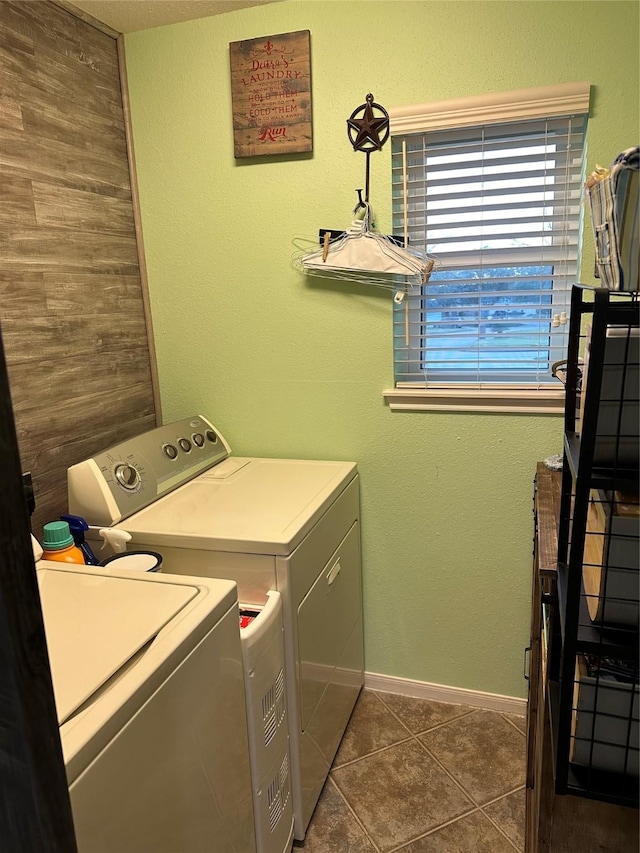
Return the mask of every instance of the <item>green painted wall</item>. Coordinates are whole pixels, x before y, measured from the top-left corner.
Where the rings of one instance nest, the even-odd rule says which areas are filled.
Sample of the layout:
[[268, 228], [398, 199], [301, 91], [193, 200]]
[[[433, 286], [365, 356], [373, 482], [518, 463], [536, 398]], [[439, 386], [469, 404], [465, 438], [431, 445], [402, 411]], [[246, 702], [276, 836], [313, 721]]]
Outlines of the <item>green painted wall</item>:
[[[311, 236], [321, 227], [345, 227], [364, 177], [364, 156], [350, 149], [344, 122], [369, 91], [387, 108], [397, 105], [587, 79], [595, 86], [588, 163], [609, 163], [620, 150], [638, 141], [638, 5], [613, 2], [298, 2], [294, 0], [128, 35], [126, 50], [145, 243], [165, 421], [199, 411], [211, 417], [239, 454], [356, 460], [361, 473], [366, 651], [367, 671], [516, 696], [526, 695], [521, 662], [528, 637], [532, 532], [531, 495], [535, 461], [561, 450], [561, 419], [541, 416], [390, 413], [381, 392], [392, 385], [391, 300], [386, 292], [304, 278], [289, 267], [294, 235]], [[311, 30], [314, 125], [314, 155], [233, 161], [228, 42], [301, 29]], [[390, 223], [390, 146], [372, 157], [372, 202], [382, 229]]]

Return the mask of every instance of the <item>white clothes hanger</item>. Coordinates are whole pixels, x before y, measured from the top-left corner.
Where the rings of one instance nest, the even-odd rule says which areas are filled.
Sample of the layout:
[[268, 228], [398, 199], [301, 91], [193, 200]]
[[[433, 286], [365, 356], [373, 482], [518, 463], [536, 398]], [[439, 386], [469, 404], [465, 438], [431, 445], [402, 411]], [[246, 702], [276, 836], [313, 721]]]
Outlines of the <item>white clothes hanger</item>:
[[435, 261], [428, 254], [400, 246], [396, 241], [371, 229], [371, 211], [369, 203], [364, 201], [362, 217], [353, 221], [349, 229], [331, 240], [330, 232], [325, 232], [323, 246], [310, 251], [310, 247], [319, 244], [308, 239], [297, 238], [293, 241], [298, 250], [292, 256], [293, 265], [305, 274], [329, 278], [352, 281], [391, 289], [396, 295], [396, 301], [400, 301], [414, 287], [427, 283]]

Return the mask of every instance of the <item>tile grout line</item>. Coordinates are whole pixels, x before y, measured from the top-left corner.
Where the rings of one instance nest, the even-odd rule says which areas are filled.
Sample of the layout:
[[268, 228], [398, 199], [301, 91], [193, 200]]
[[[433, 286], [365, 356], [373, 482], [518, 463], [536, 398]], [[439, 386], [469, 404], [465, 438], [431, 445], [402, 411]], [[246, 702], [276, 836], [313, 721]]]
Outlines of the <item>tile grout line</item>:
[[[519, 714], [509, 711], [500, 711], [496, 713], [498, 713], [507, 721], [512, 725], [517, 728], [520, 733], [524, 735], [526, 734], [526, 725], [527, 717], [526, 713], [524, 714]], [[522, 719], [525, 724], [525, 730], [521, 729], [515, 722], [512, 718], [517, 717]]]
[[525, 739], [526, 741], [526, 732], [524, 732], [511, 720], [506, 716], [502, 714], [501, 713], [502, 718], [520, 733]]
[[331, 782], [353, 818], [364, 834], [365, 838], [369, 841], [375, 853], [381, 853], [380, 849], [368, 832], [343, 793], [335, 779], [334, 780], [330, 773], [329, 778]]
[[484, 808], [493, 804], [525, 788], [524, 784], [507, 793], [490, 801], [483, 806], [476, 806], [468, 811], [450, 820], [438, 825], [422, 835], [413, 838], [399, 846], [387, 851], [387, 853], [399, 853], [415, 842], [423, 839], [472, 815], [480, 813], [493, 825], [518, 853], [523, 853], [523, 852], [491, 816], [484, 812]]
[[385, 705], [384, 707], [391, 713], [407, 732], [407, 736], [384, 746], [370, 751], [353, 759], [337, 764], [332, 764], [330, 771], [350, 766], [368, 757], [379, 754], [398, 745], [406, 743], [411, 740], [416, 740], [423, 735], [437, 730], [443, 728], [452, 722], [456, 722], [481, 710], [473, 708], [470, 711], [451, 719], [415, 733], [410, 730], [395, 713], [392, 709]]
[[[394, 710], [392, 707], [387, 704], [380, 694], [376, 692], [376, 696], [380, 699], [384, 706], [404, 727], [408, 731], [415, 737], [435, 730], [447, 725], [452, 722], [459, 720], [476, 712], [481, 709], [475, 708], [468, 706], [458, 706], [461, 707], [468, 707], [469, 710], [459, 715], [418, 732], [411, 731]], [[437, 704], [446, 704], [444, 703], [434, 703]], [[413, 697], [405, 697], [408, 698], [415, 698]], [[418, 699], [417, 701], [422, 701]]]
[[371, 751], [363, 755], [337, 765], [332, 765], [330, 772], [343, 769], [343, 768], [351, 766], [363, 760], [386, 751], [398, 745], [404, 744], [415, 738], [413, 735], [408, 735], [407, 737]]
[[480, 807], [480, 811], [511, 844], [518, 853], [524, 853], [523, 848], [520, 848], [516, 843], [506, 832], [500, 825], [491, 815], [484, 811], [484, 809], [520, 791], [524, 791], [527, 787], [523, 784], [511, 791], [493, 800], [492, 800]]
[[411, 735], [414, 735], [409, 728], [400, 718], [385, 702], [381, 695], [377, 691], [372, 691], [378, 700], [387, 711], [391, 713], [404, 729]]
[[[422, 749], [445, 773], [471, 804], [472, 808], [449, 820], [437, 825], [422, 835], [417, 836], [397, 847], [392, 848], [385, 853], [395, 853], [413, 842], [429, 835], [469, 815], [479, 812], [481, 808], [475, 801], [449, 772], [429, 751], [416, 735], [411, 736], [353, 760], [347, 764], [339, 765], [338, 770], [344, 767], [351, 766], [372, 756], [381, 753], [397, 746], [412, 741], [416, 742]], [[330, 773], [331, 780], [339, 792], [347, 807], [378, 853], [379, 849], [358, 818], [346, 797], [341, 791], [337, 782], [331, 775], [334, 769], [332, 766]]]
[[523, 784], [519, 785], [513, 789], [483, 804], [479, 808], [483, 809], [489, 806], [493, 805], [503, 799], [513, 794], [525, 789], [526, 786], [524, 782]]
[[[473, 807], [446, 822], [437, 825], [424, 834], [411, 839], [400, 846], [392, 848], [385, 853], [394, 853], [401, 850], [409, 844], [459, 820], [481, 810], [481, 808], [444, 766], [431, 754], [427, 748], [419, 739], [419, 735], [412, 733], [392, 709], [388, 707], [381, 698], [377, 697], [383, 705], [401, 724], [409, 733], [408, 737], [368, 753], [353, 760], [331, 768], [330, 775], [331, 780], [348, 808], [367, 838], [378, 853], [379, 849], [359, 819], [347, 799], [340, 789], [338, 783], [332, 776], [333, 770], [338, 770], [355, 764], [370, 757], [384, 752], [399, 745], [414, 741], [445, 773]], [[477, 709], [472, 708], [466, 713], [420, 732], [422, 734], [442, 728], [450, 723], [475, 713]]]
[[[435, 731], [438, 728], [442, 728], [449, 723], [445, 723], [440, 726], [414, 736], [415, 738], [422, 747], [437, 763], [444, 771], [463, 791], [475, 804], [476, 801], [474, 798], [455, 777], [420, 738], [425, 734]], [[526, 786], [524, 780], [523, 783], [517, 786], [511, 790], [501, 794], [483, 805], [477, 804], [479, 809], [487, 805], [491, 804]], [[522, 735], [522, 731], [516, 726], [512, 727]], [[457, 718], [448, 722], [456, 722], [462, 718]], [[483, 709], [473, 709], [472, 714], [477, 711]], [[465, 717], [471, 715], [466, 713]]]
[[462, 792], [468, 800], [469, 799], [477, 809], [481, 809], [480, 804], [476, 802], [476, 800], [453, 775], [439, 759], [429, 749], [420, 739], [419, 737], [414, 738], [420, 746], [427, 754], [454, 783]]
[[[406, 743], [410, 740], [414, 740], [422, 749], [440, 768], [471, 803], [473, 808], [449, 821], [438, 825], [425, 834], [412, 839], [404, 845], [392, 849], [389, 853], [402, 850], [406, 845], [414, 841], [427, 836], [473, 813], [480, 812], [488, 819], [512, 845], [511, 839], [482, 811], [482, 807], [478, 804], [476, 800], [429, 749], [420, 739], [421, 735], [441, 729], [450, 724], [473, 714], [482, 709], [472, 708], [467, 712], [417, 733], [411, 732], [408, 727], [400, 718], [391, 707], [386, 704], [383, 698], [373, 692], [385, 708], [392, 714], [405, 730], [410, 732], [411, 737], [400, 740], [339, 766], [343, 767], [350, 766], [372, 755], [379, 754], [398, 745]], [[493, 803], [515, 791], [510, 791], [489, 802]], [[351, 812], [355, 815], [344, 795], [343, 797]], [[372, 840], [365, 829], [366, 837]], [[522, 733], [517, 727], [513, 726], [521, 735]], [[337, 782], [332, 780], [337, 787]], [[520, 786], [514, 790], [519, 790]]]
[[460, 815], [432, 828], [425, 833], [414, 837], [408, 841], [397, 847], [393, 848], [385, 853], [400, 853], [411, 845], [418, 841], [428, 837], [443, 829], [456, 823], [461, 820], [466, 818], [481, 811], [480, 807], [475, 807]]
[[[384, 746], [345, 762], [339, 764], [335, 764], [335, 759], [329, 771], [351, 765], [360, 760], [367, 757], [381, 752], [388, 748], [397, 744], [404, 743], [414, 736], [408, 728], [386, 705], [379, 695], [374, 691], [366, 691], [373, 695], [381, 704], [383, 708], [391, 712], [396, 719], [407, 733], [407, 736], [390, 744]], [[360, 695], [361, 697], [364, 692], [364, 688]]]
[[[481, 805], [477, 802], [475, 797], [457, 780], [427, 746], [416, 736], [417, 741], [423, 749], [458, 787], [462, 792], [476, 807], [470, 814], [479, 811], [500, 833], [518, 853], [523, 853], [523, 852], [498, 824], [484, 810], [486, 806], [490, 806], [521, 790], [525, 787], [524, 784], [518, 786]], [[440, 829], [467, 816], [468, 815], [464, 814], [459, 816], [453, 820], [435, 828]], [[432, 834], [429, 831], [428, 835]]]
[[500, 833], [510, 844], [518, 853], [523, 853], [523, 849], [516, 845], [516, 844], [513, 840], [492, 817], [481, 808], [480, 811], [484, 816]]
[[[412, 732], [398, 715], [376, 691], [371, 691], [382, 705], [408, 733], [408, 737], [401, 739], [346, 762], [331, 767], [330, 776], [331, 781], [353, 818], [376, 853], [381, 853], [380, 849], [360, 820], [336, 781], [331, 774], [335, 770], [351, 766], [371, 756], [380, 754], [396, 746], [405, 744], [412, 740], [417, 742], [420, 748], [426, 753], [454, 784], [472, 805], [469, 810], [445, 822], [434, 827], [427, 832], [385, 852], [386, 853], [400, 853], [411, 844], [461, 820], [473, 814], [481, 813], [517, 853], [523, 853], [496, 821], [484, 812], [484, 808], [497, 802], [524, 788], [524, 784], [498, 796], [481, 806], [476, 800], [419, 738], [421, 736], [445, 727], [481, 710], [470, 706], [469, 710], [457, 716], [419, 732]], [[500, 714], [503, 719], [522, 736], [526, 737], [520, 728], [507, 718]]]
[[[427, 747], [420, 739], [417, 735], [413, 738], [422, 750], [426, 753], [454, 784], [462, 793], [465, 798], [470, 801], [474, 807], [450, 820], [436, 826], [422, 836], [417, 837], [409, 843], [432, 834], [445, 827], [451, 825], [464, 818], [472, 814], [482, 811], [480, 806], [475, 799], [449, 771], [442, 763]], [[444, 727], [447, 723], [440, 725], [429, 731]], [[402, 847], [395, 849], [401, 851]], [[469, 716], [468, 713], [462, 716]], [[470, 712], [474, 713], [475, 709]]]

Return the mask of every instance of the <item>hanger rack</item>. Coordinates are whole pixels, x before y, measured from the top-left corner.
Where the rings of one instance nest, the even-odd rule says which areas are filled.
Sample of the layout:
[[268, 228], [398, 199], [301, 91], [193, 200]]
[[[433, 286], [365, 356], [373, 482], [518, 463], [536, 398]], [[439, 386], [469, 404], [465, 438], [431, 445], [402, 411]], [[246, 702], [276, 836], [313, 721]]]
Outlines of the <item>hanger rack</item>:
[[373, 151], [380, 150], [389, 138], [389, 117], [387, 111], [375, 102], [372, 94], [367, 94], [365, 103], [356, 108], [347, 120], [347, 134], [355, 150], [366, 154], [364, 200], [361, 189], [357, 189], [358, 201], [353, 212], [355, 217], [347, 230], [319, 229], [319, 241], [296, 237], [293, 242], [297, 250], [292, 256], [292, 265], [307, 275], [350, 281], [387, 288], [394, 292], [394, 299], [399, 303], [414, 287], [426, 284], [436, 261], [426, 253], [409, 248], [407, 233], [402, 237], [383, 235], [373, 229], [371, 208], [369, 200], [370, 178], [370, 156]]

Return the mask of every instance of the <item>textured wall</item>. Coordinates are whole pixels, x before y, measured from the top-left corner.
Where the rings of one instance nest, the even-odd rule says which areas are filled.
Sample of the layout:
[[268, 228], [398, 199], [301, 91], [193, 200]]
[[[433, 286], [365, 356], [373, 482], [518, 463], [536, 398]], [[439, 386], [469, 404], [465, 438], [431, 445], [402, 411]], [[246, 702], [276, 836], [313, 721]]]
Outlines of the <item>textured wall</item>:
[[[323, 2], [282, 3], [129, 35], [126, 45], [144, 231], [165, 421], [197, 411], [212, 417], [238, 453], [356, 460], [361, 471], [366, 653], [368, 671], [511, 695], [525, 695], [521, 655], [528, 638], [532, 526], [531, 495], [535, 461], [561, 450], [561, 418], [538, 416], [390, 413], [381, 392], [392, 384], [390, 295], [351, 284], [326, 283], [303, 277], [290, 268], [291, 238], [316, 234], [318, 227], [345, 227], [364, 177], [364, 155], [352, 152], [344, 121], [369, 92], [387, 106], [587, 79], [596, 86], [588, 163], [606, 163], [635, 140], [638, 126], [638, 7], [632, 2]], [[311, 31], [315, 147], [314, 154], [233, 162], [228, 42], [307, 28]], [[372, 154], [371, 200], [382, 228], [390, 223], [390, 151]], [[586, 258], [586, 280], [594, 262]]]
[[130, 186], [116, 46], [115, 40], [48, 2], [1, 2], [0, 6], [0, 315], [23, 471], [32, 471], [37, 505], [32, 531], [40, 537], [42, 524], [67, 510], [66, 467], [120, 440], [156, 425]]

